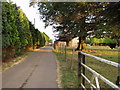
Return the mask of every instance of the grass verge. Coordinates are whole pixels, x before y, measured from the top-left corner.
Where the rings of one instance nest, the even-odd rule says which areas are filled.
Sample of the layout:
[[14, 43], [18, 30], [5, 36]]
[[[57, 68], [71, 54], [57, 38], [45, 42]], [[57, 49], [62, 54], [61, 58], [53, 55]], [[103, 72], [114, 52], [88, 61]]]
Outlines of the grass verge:
[[60, 75], [61, 73], [60, 80], [62, 89], [63, 88], [78, 88], [78, 82], [77, 71], [77, 67], [76, 64], [77, 66], [77, 62], [78, 61], [74, 60], [74, 64], [72, 70], [71, 68], [71, 64], [70, 55], [67, 59], [67, 61], [65, 60], [64, 55], [59, 53], [55, 51], [54, 52], [57, 57], [58, 63], [59, 61], [59, 65], [60, 69], [59, 67], [60, 71]]
[[25, 60], [26, 57], [32, 52], [34, 51], [28, 51], [23, 54], [15, 58], [12, 58], [14, 59], [8, 62], [3, 62], [2, 65], [2, 69], [1, 67], [2, 71], [1, 69], [0, 72], [3, 72], [16, 65], [20, 63]]

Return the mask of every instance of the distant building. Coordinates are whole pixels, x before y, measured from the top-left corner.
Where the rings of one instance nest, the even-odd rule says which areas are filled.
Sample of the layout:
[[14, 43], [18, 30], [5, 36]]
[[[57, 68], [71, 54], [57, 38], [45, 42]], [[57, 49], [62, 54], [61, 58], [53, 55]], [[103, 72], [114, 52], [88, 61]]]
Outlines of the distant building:
[[[78, 46], [78, 42], [79, 42], [78, 38], [74, 38], [70, 41], [69, 42], [68, 46], [71, 47], [77, 47]], [[54, 43], [54, 47], [55, 49], [57, 45], [57, 47], [63, 46], [66, 46], [67, 45], [66, 41], [55, 41]]]
[[69, 46], [72, 47], [77, 47], [78, 46], [78, 42], [79, 42], [78, 38], [74, 38], [70, 41], [69, 42]]
[[[54, 45], [55, 50], [58, 46], [59, 47], [67, 45], [69, 46], [67, 47], [73, 47], [77, 48], [78, 47], [78, 43], [79, 43], [78, 37], [76, 38], [74, 38], [70, 41], [69, 41], [68, 45], [67, 42], [65, 41], [56, 41], [55, 40]], [[82, 40], [80, 45], [80, 49], [85, 49], [86, 48], [86, 44], [84, 40]]]
[[56, 50], [56, 47], [66, 46], [66, 42], [64, 41], [55, 41], [54, 43], [54, 47]]

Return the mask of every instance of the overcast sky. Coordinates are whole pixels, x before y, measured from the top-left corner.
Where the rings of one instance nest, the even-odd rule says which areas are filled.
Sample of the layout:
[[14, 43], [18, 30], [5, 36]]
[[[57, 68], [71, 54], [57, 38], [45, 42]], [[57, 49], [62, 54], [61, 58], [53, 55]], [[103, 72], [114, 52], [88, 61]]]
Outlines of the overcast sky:
[[53, 36], [52, 26], [50, 26], [45, 29], [44, 27], [44, 23], [43, 23], [41, 19], [40, 21], [40, 15], [37, 13], [39, 13], [37, 9], [37, 6], [36, 8], [30, 7], [29, 6], [29, 0], [10, 0], [17, 4], [17, 6], [21, 6], [20, 7], [24, 13], [25, 13], [29, 20], [30, 21], [34, 24], [34, 17], [35, 19], [35, 28], [39, 29], [41, 32], [45, 32], [50, 38], [54, 40], [54, 34]]

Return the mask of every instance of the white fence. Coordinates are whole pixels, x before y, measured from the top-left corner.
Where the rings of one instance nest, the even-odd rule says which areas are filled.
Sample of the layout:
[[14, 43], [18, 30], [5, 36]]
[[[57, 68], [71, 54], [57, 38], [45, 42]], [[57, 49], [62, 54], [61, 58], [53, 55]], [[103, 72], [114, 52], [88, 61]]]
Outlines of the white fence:
[[[78, 52], [78, 78], [81, 78], [82, 76], [82, 81], [80, 80], [81, 81], [80, 86], [85, 90], [86, 90], [85, 83], [86, 80], [90, 85], [92, 90], [94, 87], [94, 89], [99, 90], [100, 90], [99, 80], [97, 79], [100, 79], [112, 88], [117, 89], [115, 90], [120, 90], [120, 87], [119, 87], [115, 84], [110, 81], [101, 75], [91, 68], [86, 65], [85, 64], [85, 56], [89, 56], [90, 57], [95, 58], [95, 59], [105, 63], [111, 65], [115, 67], [120, 68], [120, 64], [116, 63], [117, 62], [110, 61], [106, 59], [105, 59], [92, 55], [82, 52]], [[89, 70], [93, 75], [91, 80], [88, 79], [85, 75], [85, 69]], [[93, 82], [95, 79], [96, 84], [94, 86]], [[119, 82], [120, 84], [120, 81], [118, 81]], [[81, 68], [82, 67], [84, 68]], [[82, 69], [84, 70], [81, 70]]]

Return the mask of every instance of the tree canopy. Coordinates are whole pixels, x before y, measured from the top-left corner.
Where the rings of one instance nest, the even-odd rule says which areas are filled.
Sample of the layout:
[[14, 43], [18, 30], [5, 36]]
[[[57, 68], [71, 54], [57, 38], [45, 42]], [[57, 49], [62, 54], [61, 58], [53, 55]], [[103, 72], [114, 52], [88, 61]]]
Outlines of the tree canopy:
[[[116, 36], [119, 37], [118, 33], [116, 33], [119, 27], [118, 22], [119, 24], [118, 16], [119, 18], [119, 13], [118, 13], [120, 9], [119, 6], [119, 2], [112, 3], [110, 2], [45, 2], [41, 3], [38, 3], [40, 14], [42, 14], [42, 17], [41, 17], [45, 23], [45, 25], [46, 27], [50, 25], [57, 24], [53, 27], [55, 28], [55, 32], [59, 32], [58, 36], [59, 40], [63, 40], [68, 41], [75, 37], [79, 37], [79, 43], [78, 50], [81, 42], [81, 40], [85, 40], [86, 37], [91, 36], [98, 37], [100, 37], [98, 38], [107, 36], [108, 32], [112, 34], [108, 34], [112, 37], [110, 38], [116, 38]], [[112, 17], [110, 16], [112, 15], [108, 13], [112, 12], [110, 11], [114, 12], [114, 11], [116, 12], [111, 14], [115, 17]], [[116, 22], [115, 25], [110, 24], [110, 23], [114, 23], [112, 22]], [[116, 8], [118, 9], [115, 9]], [[67, 38], [64, 38], [65, 37]]]

